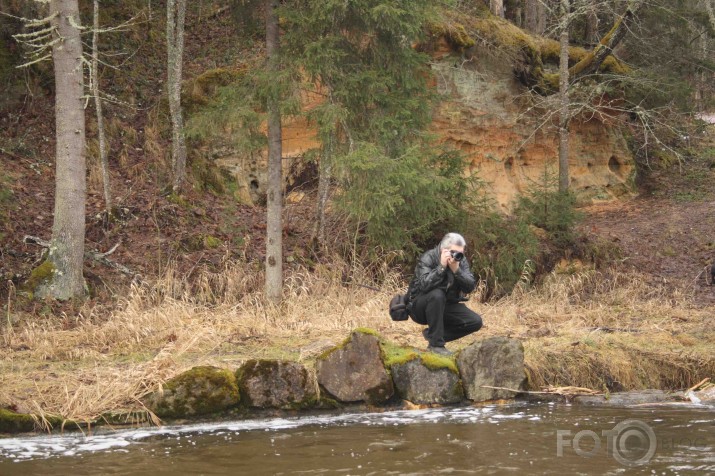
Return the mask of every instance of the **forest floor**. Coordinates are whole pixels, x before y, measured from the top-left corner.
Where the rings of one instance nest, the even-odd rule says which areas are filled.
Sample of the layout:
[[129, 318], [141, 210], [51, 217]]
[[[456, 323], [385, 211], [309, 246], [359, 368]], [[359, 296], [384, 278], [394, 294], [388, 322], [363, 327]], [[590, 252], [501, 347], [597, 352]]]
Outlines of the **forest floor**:
[[[425, 349], [419, 326], [411, 322], [392, 322], [384, 309], [392, 294], [406, 286], [400, 274], [379, 265], [370, 269], [357, 269], [339, 261], [292, 265], [287, 268], [286, 300], [279, 308], [262, 300], [262, 275], [257, 259], [244, 249], [236, 255], [212, 255], [216, 250], [176, 251], [177, 259], [167, 260], [161, 274], [149, 274], [152, 283], [130, 288], [117, 283], [114, 290], [126, 290], [125, 296], [100, 296], [69, 308], [40, 303], [17, 314], [12, 307], [4, 309], [13, 326], [3, 325], [0, 346], [4, 357], [0, 365], [0, 405], [25, 412], [54, 414], [77, 419], [92, 419], [110, 410], [141, 410], [140, 398], [168, 378], [192, 366], [210, 364], [234, 369], [247, 358], [287, 358], [311, 363], [321, 351], [340, 342], [355, 327], [372, 327], [393, 342]], [[712, 261], [715, 193], [710, 185], [715, 177], [712, 143], [707, 143], [701, 158], [685, 163], [682, 171], [654, 172], [642, 194], [631, 199], [588, 207], [580, 232], [620, 249], [618, 261], [597, 271], [587, 264], [557, 268], [535, 287], [519, 289], [500, 301], [484, 303], [474, 299], [468, 304], [483, 316], [485, 327], [477, 334], [450, 345], [455, 350], [487, 336], [506, 335], [523, 339], [531, 388], [549, 385], [574, 385], [611, 391], [647, 388], [683, 388], [703, 378], [715, 376], [715, 333], [711, 322], [715, 307], [715, 287], [709, 286], [702, 271]], [[200, 227], [205, 216], [177, 206], [172, 211], [190, 216], [155, 235], [156, 226], [137, 226], [123, 238], [132, 254], [118, 254], [117, 261], [144, 270], [139, 261], [150, 262], [162, 245], [188, 231], [186, 225]], [[120, 276], [115, 270], [98, 268], [92, 270], [109, 291]], [[50, 192], [14, 182], [14, 191], [23, 186], [28, 196], [50, 196]], [[346, 272], [352, 283], [382, 282], [380, 291], [346, 283]], [[261, 208], [251, 209], [255, 231], [261, 232]], [[22, 255], [37, 259], [40, 250], [25, 247]], [[292, 234], [298, 249], [306, 231]], [[293, 215], [300, 204], [292, 204], [286, 212]], [[136, 211], [137, 221], [152, 213]]]
[[715, 262], [715, 170], [715, 126], [711, 126], [708, 134], [700, 144], [701, 154], [683, 163], [681, 167], [675, 166], [668, 170], [653, 170], [641, 188], [641, 193], [631, 200], [610, 202], [585, 208], [586, 218], [582, 226], [582, 233], [599, 237], [618, 246], [622, 252], [622, 262], [630, 268], [651, 276], [652, 282], [692, 292], [695, 302], [705, 305], [715, 305], [715, 287], [710, 286], [706, 268]]

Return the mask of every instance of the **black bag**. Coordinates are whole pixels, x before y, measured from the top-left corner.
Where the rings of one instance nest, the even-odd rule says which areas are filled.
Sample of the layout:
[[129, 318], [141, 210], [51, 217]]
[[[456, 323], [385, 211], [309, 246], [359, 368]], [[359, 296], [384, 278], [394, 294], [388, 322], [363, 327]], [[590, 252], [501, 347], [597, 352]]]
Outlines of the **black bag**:
[[409, 294], [396, 294], [391, 300], [389, 306], [389, 312], [390, 316], [393, 321], [403, 321], [409, 319], [409, 311], [408, 307], [409, 303]]

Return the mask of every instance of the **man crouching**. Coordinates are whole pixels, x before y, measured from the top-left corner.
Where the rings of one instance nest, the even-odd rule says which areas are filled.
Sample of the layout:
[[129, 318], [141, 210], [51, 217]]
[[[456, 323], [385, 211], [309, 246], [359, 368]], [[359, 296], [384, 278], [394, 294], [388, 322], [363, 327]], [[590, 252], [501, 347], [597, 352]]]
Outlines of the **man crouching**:
[[463, 303], [467, 298], [463, 296], [476, 288], [476, 280], [469, 268], [468, 260], [464, 257], [465, 239], [457, 233], [447, 233], [438, 246], [422, 255], [415, 269], [415, 275], [409, 287], [410, 299], [410, 315], [415, 322], [429, 327], [422, 332], [429, 345], [427, 350], [443, 355], [452, 355], [445, 347], [445, 343], [458, 339], [477, 331], [482, 327], [482, 318]]

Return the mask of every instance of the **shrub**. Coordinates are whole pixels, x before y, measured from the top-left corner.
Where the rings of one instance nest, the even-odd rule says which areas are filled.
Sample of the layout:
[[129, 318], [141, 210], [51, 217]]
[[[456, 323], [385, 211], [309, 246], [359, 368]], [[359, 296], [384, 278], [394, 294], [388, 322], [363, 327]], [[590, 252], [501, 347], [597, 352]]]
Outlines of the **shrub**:
[[575, 243], [575, 226], [582, 219], [582, 214], [575, 209], [576, 198], [574, 194], [568, 190], [564, 192], [558, 191], [554, 176], [546, 169], [541, 183], [537, 183], [532, 189], [518, 198], [514, 213], [518, 221], [543, 229], [546, 233], [548, 242], [560, 251], [571, 246]]

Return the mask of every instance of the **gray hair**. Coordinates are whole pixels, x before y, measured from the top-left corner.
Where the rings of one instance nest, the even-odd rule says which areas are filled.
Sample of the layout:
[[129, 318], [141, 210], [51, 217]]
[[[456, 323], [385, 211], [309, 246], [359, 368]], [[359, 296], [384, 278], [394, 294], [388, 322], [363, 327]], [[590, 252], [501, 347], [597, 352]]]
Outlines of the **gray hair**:
[[439, 248], [441, 249], [445, 249], [453, 245], [465, 247], [466, 245], [466, 241], [463, 236], [457, 233], [447, 233], [443, 238], [440, 243]]

